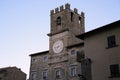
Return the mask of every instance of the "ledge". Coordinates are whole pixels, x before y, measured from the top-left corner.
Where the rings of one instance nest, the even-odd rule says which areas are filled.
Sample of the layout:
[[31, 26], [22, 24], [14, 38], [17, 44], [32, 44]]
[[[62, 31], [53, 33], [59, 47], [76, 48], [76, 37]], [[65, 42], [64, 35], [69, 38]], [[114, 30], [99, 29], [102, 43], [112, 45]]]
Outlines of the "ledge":
[[46, 35], [50, 36], [61, 33], [66, 31], [70, 31], [69, 30], [67, 27], [66, 29], [64, 29], [54, 33], [49, 33]]
[[108, 78], [120, 78], [120, 74], [115, 76], [111, 76]]
[[106, 47], [106, 49], [115, 48], [113, 47], [118, 47], [120, 45], [115, 45], [111, 47]]

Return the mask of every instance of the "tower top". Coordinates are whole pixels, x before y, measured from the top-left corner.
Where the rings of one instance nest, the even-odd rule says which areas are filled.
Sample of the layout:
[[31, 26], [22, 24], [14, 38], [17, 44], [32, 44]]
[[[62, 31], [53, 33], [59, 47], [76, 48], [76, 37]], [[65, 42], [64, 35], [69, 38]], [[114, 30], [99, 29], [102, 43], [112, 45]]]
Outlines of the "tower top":
[[[64, 10], [69, 9], [70, 11], [70, 4], [68, 3], [66, 3], [64, 7], [63, 5], [52, 10], [50, 12], [51, 15], [55, 14]], [[77, 13], [78, 13], [78, 9], [76, 8], [74, 8], [74, 12]]]

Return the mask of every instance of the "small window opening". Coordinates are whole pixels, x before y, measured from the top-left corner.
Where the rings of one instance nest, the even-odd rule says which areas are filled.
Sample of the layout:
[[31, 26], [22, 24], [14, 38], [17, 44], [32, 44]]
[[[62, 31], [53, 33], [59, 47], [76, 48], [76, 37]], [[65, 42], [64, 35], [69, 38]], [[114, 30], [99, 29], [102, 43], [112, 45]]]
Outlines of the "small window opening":
[[77, 53], [77, 51], [76, 50], [72, 50], [71, 53], [71, 55], [76, 55]]
[[81, 17], [79, 17], [79, 21], [78, 21], [80, 25], [81, 21]]
[[71, 66], [71, 76], [74, 77], [77, 75], [77, 71], [76, 66]]
[[61, 74], [61, 69], [59, 68], [57, 69], [56, 70], [56, 78], [60, 78]]
[[46, 70], [44, 71], [43, 72], [43, 79], [45, 79], [46, 80], [48, 76], [48, 71]]
[[116, 46], [116, 42], [115, 35], [111, 36], [110, 35], [107, 39], [108, 43], [108, 48], [111, 48]]
[[110, 71], [111, 77], [116, 77], [120, 76], [119, 67], [119, 65], [117, 64], [112, 64], [114, 65], [110, 65]]
[[73, 21], [73, 12], [71, 12], [71, 21]]
[[57, 17], [57, 21], [56, 19], [57, 25], [61, 25], [61, 17]]
[[44, 62], [48, 61], [48, 56], [44, 56], [43, 59]]

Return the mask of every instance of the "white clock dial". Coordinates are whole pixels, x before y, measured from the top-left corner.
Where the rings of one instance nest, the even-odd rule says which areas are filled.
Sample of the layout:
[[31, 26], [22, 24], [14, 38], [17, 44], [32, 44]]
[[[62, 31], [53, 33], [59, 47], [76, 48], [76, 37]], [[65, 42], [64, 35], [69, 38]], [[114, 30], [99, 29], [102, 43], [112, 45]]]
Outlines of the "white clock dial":
[[63, 43], [60, 39], [59, 41], [56, 41], [53, 45], [53, 51], [56, 53], [60, 53], [63, 49]]

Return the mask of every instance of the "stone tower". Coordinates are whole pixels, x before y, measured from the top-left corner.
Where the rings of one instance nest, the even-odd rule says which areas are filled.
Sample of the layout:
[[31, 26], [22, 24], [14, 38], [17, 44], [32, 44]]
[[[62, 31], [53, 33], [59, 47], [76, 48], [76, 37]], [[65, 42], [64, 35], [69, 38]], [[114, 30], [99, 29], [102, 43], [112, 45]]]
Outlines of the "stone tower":
[[[70, 8], [70, 4], [66, 3], [68, 4], [65, 4], [65, 9], [64, 6], [60, 6], [59, 8], [55, 8], [54, 10], [51, 10], [50, 17], [51, 25], [50, 29], [50, 33], [48, 34], [49, 38], [49, 63], [48, 61], [50, 75], [48, 76], [50, 76], [50, 80], [70, 80], [70, 74], [69, 76], [70, 70], [69, 71], [68, 66], [71, 70], [72, 69], [71, 66], [72, 64], [76, 70], [78, 65], [79, 67], [80, 70], [80, 64], [78, 64], [76, 60], [76, 56], [75, 55], [74, 60], [70, 59], [71, 54], [70, 54], [72, 52], [67, 48], [70, 46], [75, 45], [83, 42], [79, 40], [81, 39], [76, 38], [76, 34], [77, 35], [84, 33], [84, 14], [82, 11], [81, 14], [78, 14], [78, 11], [75, 7], [74, 10], [71, 10]], [[78, 80], [78, 77], [74, 77], [74, 79]], [[76, 72], [75, 73], [76, 75]], [[70, 53], [69, 52], [70, 51]]]
[[77, 38], [76, 35], [80, 35], [80, 34], [84, 33], [84, 14], [82, 11], [81, 14], [78, 14], [78, 11], [75, 7], [74, 10], [71, 10], [70, 7], [70, 3], [69, 5], [68, 3], [64, 5], [66, 6], [62, 6], [53, 10], [51, 10], [50, 15], [51, 22], [50, 29], [50, 33], [48, 34], [49, 38], [49, 50], [41, 52], [40, 52], [33, 54], [30, 55], [31, 57], [30, 73], [30, 77], [29, 80], [79, 80], [79, 78], [78, 74], [81, 74], [81, 63], [77, 62], [77, 55], [80, 51], [84, 50], [84, 45], [83, 41]]

